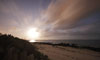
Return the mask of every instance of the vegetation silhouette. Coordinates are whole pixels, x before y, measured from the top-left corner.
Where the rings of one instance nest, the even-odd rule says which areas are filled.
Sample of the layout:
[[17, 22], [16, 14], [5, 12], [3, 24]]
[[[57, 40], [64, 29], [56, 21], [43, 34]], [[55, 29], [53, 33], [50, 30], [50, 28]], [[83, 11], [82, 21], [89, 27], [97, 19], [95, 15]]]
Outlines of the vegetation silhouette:
[[0, 60], [50, 60], [47, 58], [49, 57], [39, 52], [36, 47], [27, 41], [23, 39], [20, 39], [11, 35], [4, 34], [3, 36], [0, 32]]

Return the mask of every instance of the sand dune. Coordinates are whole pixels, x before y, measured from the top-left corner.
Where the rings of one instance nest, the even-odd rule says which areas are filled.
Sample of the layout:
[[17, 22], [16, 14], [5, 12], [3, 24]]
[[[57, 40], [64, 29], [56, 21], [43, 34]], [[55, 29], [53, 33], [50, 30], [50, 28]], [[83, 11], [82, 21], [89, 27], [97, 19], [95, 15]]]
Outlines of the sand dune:
[[51, 60], [99, 60], [100, 58], [100, 52], [96, 52], [91, 50], [84, 49], [80, 49], [69, 47], [55, 46], [43, 44], [35, 44], [35, 45], [41, 53], [46, 54], [49, 58]]

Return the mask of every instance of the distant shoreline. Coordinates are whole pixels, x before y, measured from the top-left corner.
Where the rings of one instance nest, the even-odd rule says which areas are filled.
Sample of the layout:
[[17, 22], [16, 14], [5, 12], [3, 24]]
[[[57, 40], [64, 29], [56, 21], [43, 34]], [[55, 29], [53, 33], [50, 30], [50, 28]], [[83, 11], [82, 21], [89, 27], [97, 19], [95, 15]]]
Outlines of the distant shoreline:
[[49, 43], [56, 44], [63, 43], [68, 44], [66, 43], [72, 44], [76, 44], [82, 46], [88, 46], [98, 48], [100, 48], [100, 40], [36, 40], [36, 42], [40, 42]]
[[63, 43], [54, 44], [50, 43], [42, 42], [35, 42], [32, 44], [44, 44], [48, 45], [57, 46], [69, 47], [81, 49], [86, 49], [98, 52], [100, 52], [100, 48], [93, 47], [87, 46], [82, 46], [75, 44]]

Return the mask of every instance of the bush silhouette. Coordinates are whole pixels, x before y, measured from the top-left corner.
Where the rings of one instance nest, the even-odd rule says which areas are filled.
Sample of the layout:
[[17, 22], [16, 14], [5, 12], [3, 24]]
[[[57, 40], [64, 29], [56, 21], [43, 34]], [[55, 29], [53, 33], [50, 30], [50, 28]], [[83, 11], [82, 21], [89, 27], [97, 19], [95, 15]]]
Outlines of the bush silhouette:
[[[28, 59], [32, 58], [33, 55], [34, 59], [35, 60], [48, 60], [48, 57], [45, 55], [39, 52], [34, 45], [33, 45], [27, 41], [22, 39], [16, 38], [18, 37], [13, 37], [12, 35], [8, 35], [4, 34], [5, 35], [0, 35], [0, 60], [7, 60], [8, 58], [11, 60], [15, 60], [10, 58], [9, 58], [10, 54], [12, 53], [16, 54], [11, 58], [15, 57], [16, 59], [18, 58], [19, 59], [20, 57], [20, 60], [25, 59], [20, 56], [23, 56], [24, 56], [26, 52], [26, 56], [31, 58]], [[16, 56], [19, 55], [19, 57], [16, 58]], [[10, 52], [11, 50], [11, 53]], [[14, 52], [13, 53], [13, 51], [14, 51]], [[22, 54], [22, 52], [23, 52], [23, 53]], [[8, 55], [7, 56], [7, 54], [8, 54]], [[6, 58], [5, 59], [5, 57], [6, 57]], [[26, 60], [27, 60], [27, 59], [26, 58]]]

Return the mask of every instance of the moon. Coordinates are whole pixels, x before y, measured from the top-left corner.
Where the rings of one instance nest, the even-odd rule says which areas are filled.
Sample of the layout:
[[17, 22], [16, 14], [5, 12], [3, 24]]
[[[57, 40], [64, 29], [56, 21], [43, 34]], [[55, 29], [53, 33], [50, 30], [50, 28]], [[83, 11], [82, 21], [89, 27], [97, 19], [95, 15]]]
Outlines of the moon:
[[27, 32], [27, 34], [28, 38], [32, 40], [33, 43], [33, 40], [37, 39], [37, 37], [38, 39], [40, 35], [40, 31], [39, 33], [36, 28], [30, 28]]

